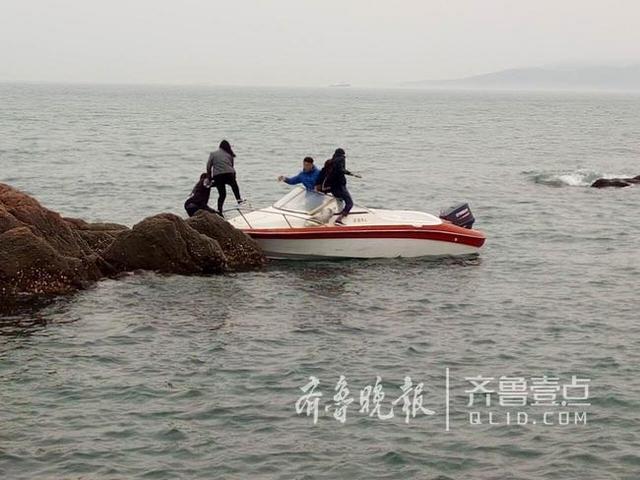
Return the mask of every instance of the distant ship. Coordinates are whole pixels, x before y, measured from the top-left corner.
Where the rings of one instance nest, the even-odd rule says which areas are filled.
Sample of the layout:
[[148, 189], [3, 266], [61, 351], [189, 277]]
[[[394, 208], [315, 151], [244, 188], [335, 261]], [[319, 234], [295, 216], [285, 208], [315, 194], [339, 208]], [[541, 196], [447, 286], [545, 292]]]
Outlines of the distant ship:
[[337, 84], [332, 84], [328, 86], [331, 88], [340, 88], [351, 87], [351, 84], [347, 83], [335, 83]]

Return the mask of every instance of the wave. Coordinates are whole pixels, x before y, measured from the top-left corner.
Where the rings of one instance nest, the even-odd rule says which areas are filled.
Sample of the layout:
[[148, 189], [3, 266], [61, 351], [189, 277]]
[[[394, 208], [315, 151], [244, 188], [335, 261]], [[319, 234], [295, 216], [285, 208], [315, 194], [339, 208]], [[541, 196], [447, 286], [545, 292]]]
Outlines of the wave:
[[624, 174], [611, 174], [587, 170], [578, 170], [574, 171], [533, 172], [523, 172], [531, 178], [534, 183], [556, 187], [588, 187], [596, 180], [600, 178], [610, 178], [631, 177], [634, 175]]

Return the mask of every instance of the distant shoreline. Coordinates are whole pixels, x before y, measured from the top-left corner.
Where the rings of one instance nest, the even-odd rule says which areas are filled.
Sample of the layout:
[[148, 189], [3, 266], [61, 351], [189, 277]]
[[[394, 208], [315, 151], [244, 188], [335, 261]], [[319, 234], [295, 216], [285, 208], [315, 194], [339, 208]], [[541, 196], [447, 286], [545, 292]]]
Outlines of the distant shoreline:
[[0, 86], [31, 87], [51, 87], [89, 89], [94, 88], [168, 89], [237, 90], [263, 90], [267, 91], [286, 90], [302, 90], [325, 91], [329, 90], [350, 91], [411, 91], [463, 93], [478, 93], [513, 94], [517, 93], [528, 94], [538, 93], [561, 94], [573, 94], [636, 95], [640, 94], [640, 88], [632, 89], [585, 87], [543, 87], [521, 86], [488, 86], [425, 84], [421, 82], [409, 82], [381, 85], [363, 85], [344, 87], [335, 87], [324, 85], [307, 86], [295, 85], [227, 85], [201, 84], [167, 84], [145, 83], [67, 82], [41, 81], [0, 81]]
[[640, 64], [622, 66], [541, 67], [518, 68], [508, 69], [477, 75], [453, 79], [407, 82], [403, 85], [424, 88], [463, 88], [489, 90], [504, 89], [525, 90], [596, 91], [622, 91], [636, 92], [640, 91]]

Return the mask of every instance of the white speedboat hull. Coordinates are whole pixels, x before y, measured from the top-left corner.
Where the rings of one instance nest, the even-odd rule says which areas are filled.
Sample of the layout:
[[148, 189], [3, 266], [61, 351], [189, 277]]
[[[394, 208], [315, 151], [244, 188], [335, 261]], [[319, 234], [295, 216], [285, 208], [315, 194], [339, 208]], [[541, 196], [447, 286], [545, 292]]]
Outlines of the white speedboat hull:
[[255, 239], [267, 257], [275, 259], [327, 259], [356, 258], [360, 259], [470, 255], [478, 252], [485, 240], [485, 235], [476, 230], [461, 227], [424, 212], [371, 209], [356, 206], [341, 225], [335, 224], [336, 213], [340, 209], [335, 198], [298, 188], [292, 191], [271, 207], [240, 214], [231, 220], [231, 224]]
[[314, 240], [280, 240], [256, 239], [267, 257], [273, 259], [292, 259], [301, 260], [349, 258], [360, 259], [391, 258], [412, 258], [434, 256], [450, 256], [471, 255], [477, 253], [477, 248], [462, 244], [451, 244], [436, 241], [409, 239], [363, 239], [351, 241], [345, 241], [338, 239]]

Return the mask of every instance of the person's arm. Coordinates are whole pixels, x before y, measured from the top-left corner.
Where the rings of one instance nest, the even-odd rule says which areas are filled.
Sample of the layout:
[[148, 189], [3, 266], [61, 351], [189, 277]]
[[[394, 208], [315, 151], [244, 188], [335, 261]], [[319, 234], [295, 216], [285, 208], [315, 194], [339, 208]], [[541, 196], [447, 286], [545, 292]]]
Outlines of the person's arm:
[[212, 164], [212, 156], [211, 153], [207, 162], [206, 168], [206, 172], [207, 178], [210, 182], [212, 178], [211, 174]]
[[285, 177], [283, 181], [288, 184], [291, 185], [293, 185], [301, 183], [302, 181], [300, 177], [300, 174], [299, 174], [292, 177]]
[[350, 171], [346, 169], [346, 161], [343, 159], [339, 159], [341, 160], [336, 161], [335, 166], [337, 167], [338, 171], [339, 172], [345, 175], [353, 175]]
[[321, 191], [321, 187], [324, 180], [326, 174], [326, 170], [324, 169], [325, 168], [321, 169], [315, 181], [315, 187], [316, 191]]
[[340, 162], [340, 167], [342, 171], [343, 174], [351, 176], [358, 178], [362, 178], [360, 175], [353, 173], [346, 169], [345, 162]]

